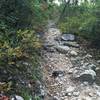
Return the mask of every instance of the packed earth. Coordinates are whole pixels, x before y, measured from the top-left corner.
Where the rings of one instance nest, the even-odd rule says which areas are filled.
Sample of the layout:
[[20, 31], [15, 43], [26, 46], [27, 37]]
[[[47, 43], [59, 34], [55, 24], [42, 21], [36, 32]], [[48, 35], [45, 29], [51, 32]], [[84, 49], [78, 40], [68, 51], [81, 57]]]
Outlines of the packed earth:
[[97, 74], [96, 71], [99, 70], [99, 61], [95, 61], [92, 56], [83, 49], [80, 44], [77, 40], [77, 36], [76, 36], [72, 34], [62, 34], [59, 29], [58, 30], [54, 24], [50, 24], [48, 27], [48, 29], [45, 33], [43, 38], [44, 40], [43, 48], [42, 53], [43, 61], [41, 64], [41, 66], [43, 70], [43, 78], [44, 90], [41, 90], [41, 92], [43, 100], [100, 100], [100, 85], [99, 87], [96, 83]]

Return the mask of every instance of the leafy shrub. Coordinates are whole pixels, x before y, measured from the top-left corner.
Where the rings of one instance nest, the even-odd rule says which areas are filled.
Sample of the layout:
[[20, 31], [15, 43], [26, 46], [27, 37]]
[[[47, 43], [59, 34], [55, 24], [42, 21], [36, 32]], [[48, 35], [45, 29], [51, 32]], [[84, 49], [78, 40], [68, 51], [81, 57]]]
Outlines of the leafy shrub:
[[97, 33], [95, 34], [94, 30], [92, 29], [94, 29], [96, 24], [96, 20], [95, 16], [92, 16], [88, 14], [89, 15], [83, 14], [79, 17], [73, 17], [67, 18], [67, 20], [66, 21], [61, 23], [59, 26], [62, 32], [67, 33], [72, 33], [82, 36], [86, 38], [89, 38], [91, 40], [95, 40], [97, 36], [96, 35], [96, 34], [100, 35]]
[[[59, 27], [60, 28], [62, 32], [67, 33], [72, 33], [77, 34], [86, 38], [90, 40], [92, 40], [90, 41], [98, 44], [99, 44], [100, 38], [100, 33], [99, 35], [100, 31], [99, 28], [100, 24], [99, 26], [100, 22], [100, 13], [99, 15], [100, 9], [100, 5], [99, 7], [100, 2], [98, 0], [98, 2], [96, 1], [94, 5], [91, 3], [92, 4], [88, 3], [84, 3], [79, 6], [77, 4], [75, 11], [73, 5], [71, 8], [73, 8], [73, 10], [71, 10], [70, 8], [70, 5], [69, 8], [71, 11], [70, 12], [68, 16], [64, 18], [62, 22], [60, 22]], [[77, 9], [77, 13], [76, 11]]]
[[15, 87], [17, 85], [13, 83], [15, 82], [16, 83], [21, 81], [22, 79], [23, 81], [28, 79], [28, 80], [32, 79], [30, 80], [37, 80], [35, 79], [40, 78], [40, 73], [38, 68], [39, 64], [40, 57], [39, 56], [39, 49], [41, 48], [41, 44], [39, 38], [36, 37], [36, 35], [33, 30], [22, 30], [24, 31], [18, 30], [20, 31], [17, 31], [16, 35], [18, 40], [17, 45], [16, 47], [13, 47], [10, 42], [13, 42], [7, 40], [1, 43], [0, 48], [0, 69], [1, 79], [0, 81], [8, 82], [11, 81]]
[[62, 32], [67, 33], [65, 32], [72, 33], [78, 33], [79, 28], [81, 23], [80, 21], [81, 20], [77, 18], [79, 17], [69, 17], [71, 18], [66, 18], [66, 21], [61, 23], [59, 26]]

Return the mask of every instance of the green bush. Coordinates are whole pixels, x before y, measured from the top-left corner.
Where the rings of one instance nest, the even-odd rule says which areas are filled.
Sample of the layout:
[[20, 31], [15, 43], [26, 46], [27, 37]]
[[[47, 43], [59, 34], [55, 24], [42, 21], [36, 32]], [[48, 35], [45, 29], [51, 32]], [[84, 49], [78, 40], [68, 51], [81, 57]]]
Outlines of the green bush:
[[[40, 78], [39, 64], [40, 59], [39, 54], [40, 56], [39, 52], [41, 47], [41, 43], [39, 39], [36, 35], [36, 33], [34, 30], [35, 28], [33, 27], [37, 27], [37, 31], [39, 26], [39, 25], [34, 22], [34, 21], [38, 21], [39, 16], [40, 17], [39, 22], [40, 24], [41, 22], [40, 26], [43, 25], [44, 23], [42, 19], [44, 19], [47, 17], [42, 16], [42, 10], [39, 14], [40, 9], [41, 8], [37, 9], [36, 3], [33, 2], [33, 0], [0, 0], [0, 78], [0, 82], [6, 82], [6, 84], [10, 82], [12, 83], [10, 90], [17, 91], [18, 93], [18, 90], [21, 90], [21, 85], [20, 81], [23, 80], [35, 80], [38, 78]], [[1, 91], [5, 91], [8, 92], [8, 88], [6, 86], [5, 90], [4, 90], [0, 87]], [[19, 86], [20, 88], [18, 88], [18, 84], [17, 86], [16, 85], [16, 84], [20, 83]], [[27, 63], [26, 65], [23, 63]], [[36, 1], [38, 0], [34, 0]], [[40, 3], [39, 4], [40, 6]], [[37, 17], [38, 15], [38, 18]], [[27, 65], [28, 64], [30, 65]], [[16, 89], [17, 87], [17, 90]]]
[[62, 22], [59, 26], [62, 32], [67, 33], [65, 32], [70, 33], [78, 33], [80, 25], [81, 24], [80, 19], [77, 18], [79, 17], [69, 17], [71, 18], [66, 18], [65, 22]]
[[97, 2], [96, 0], [95, 4], [91, 3], [88, 3], [86, 2], [80, 5], [76, 5], [76, 9], [74, 6], [70, 6], [69, 4], [69, 10], [70, 8], [69, 16], [67, 13], [67, 17], [65, 16], [61, 22], [59, 24], [59, 28], [60, 28], [62, 32], [67, 33], [73, 33], [84, 37], [90, 40], [90, 41], [95, 43], [95, 42], [99, 44], [100, 38], [100, 33], [99, 35], [100, 31], [99, 29], [100, 25], [100, 13], [99, 15], [100, 9], [100, 5], [99, 7], [100, 1]]
[[77, 16], [66, 18], [65, 22], [61, 22], [59, 25], [59, 29], [60, 28], [62, 32], [67, 33], [72, 33], [82, 36], [87, 37], [85, 38], [95, 39], [94, 36], [95, 36], [93, 28], [95, 28], [94, 24], [95, 26], [96, 24], [96, 17], [91, 15], [92, 14], [87, 14], [89, 13], [85, 14], [87, 13], [83, 14], [79, 15], [81, 16]]

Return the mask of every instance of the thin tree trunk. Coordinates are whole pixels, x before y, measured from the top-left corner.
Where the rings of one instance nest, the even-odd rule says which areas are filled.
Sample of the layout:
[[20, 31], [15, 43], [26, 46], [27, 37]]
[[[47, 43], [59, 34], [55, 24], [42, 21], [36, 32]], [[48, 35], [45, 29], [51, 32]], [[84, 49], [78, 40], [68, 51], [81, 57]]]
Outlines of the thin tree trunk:
[[68, 0], [66, 3], [66, 0], [64, 0], [65, 5], [60, 15], [58, 22], [61, 20], [62, 20], [63, 16], [65, 13], [66, 7], [70, 4], [70, 0]]

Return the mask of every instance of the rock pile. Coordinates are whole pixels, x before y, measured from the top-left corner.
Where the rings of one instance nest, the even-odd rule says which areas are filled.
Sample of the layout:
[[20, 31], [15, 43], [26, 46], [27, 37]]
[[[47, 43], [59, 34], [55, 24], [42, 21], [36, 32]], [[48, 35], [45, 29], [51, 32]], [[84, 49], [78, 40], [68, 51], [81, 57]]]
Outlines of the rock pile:
[[[50, 46], [46, 46], [45, 50], [44, 48], [43, 51], [43, 56], [45, 61], [43, 65], [43, 72], [44, 70], [43, 76], [44, 74], [45, 90], [47, 91], [47, 95], [45, 96], [44, 100], [100, 100], [100, 88], [99, 86], [95, 84], [96, 76], [96, 72], [97, 66], [92, 56], [84, 51], [81, 46], [77, 43], [76, 38], [76, 36], [72, 34], [65, 34], [61, 35], [60, 31], [57, 29], [51, 28], [50, 27], [48, 32], [46, 32], [46, 34], [45, 43]], [[59, 39], [54, 39], [57, 38]], [[49, 44], [54, 44], [52, 45]], [[52, 47], [52, 51], [51, 49]], [[99, 64], [99, 61], [98, 62]]]

